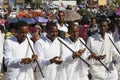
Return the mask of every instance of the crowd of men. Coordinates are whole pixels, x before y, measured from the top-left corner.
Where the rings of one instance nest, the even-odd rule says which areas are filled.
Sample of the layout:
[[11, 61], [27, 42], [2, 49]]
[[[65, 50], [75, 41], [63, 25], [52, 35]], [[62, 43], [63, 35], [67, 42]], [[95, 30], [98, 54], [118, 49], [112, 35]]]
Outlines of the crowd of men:
[[2, 70], [0, 71], [5, 73], [5, 80], [120, 80], [120, 47], [120, 17], [118, 17], [113, 21], [108, 20], [108, 18], [104, 17], [100, 17], [100, 19], [98, 23], [97, 21], [97, 17], [91, 17], [90, 23], [89, 24], [85, 21], [78, 22], [74, 21], [64, 22], [65, 15], [64, 11], [58, 11], [58, 17], [57, 22], [51, 20], [47, 22], [45, 26], [41, 25], [38, 23], [34, 25], [34, 29], [32, 31], [31, 29], [27, 22], [23, 21], [19, 21], [14, 24], [9, 24], [10, 27], [7, 33], [4, 33], [4, 29], [3, 25], [0, 25], [0, 45], [1, 49], [0, 56], [2, 56], [0, 59], [1, 63], [0, 64]]

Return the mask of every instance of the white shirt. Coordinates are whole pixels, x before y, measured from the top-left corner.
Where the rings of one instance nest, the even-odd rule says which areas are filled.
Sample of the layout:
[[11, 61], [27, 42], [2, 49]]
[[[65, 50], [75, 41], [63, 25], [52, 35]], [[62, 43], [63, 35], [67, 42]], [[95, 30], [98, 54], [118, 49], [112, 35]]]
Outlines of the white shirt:
[[[7, 41], [5, 41], [3, 50], [4, 52], [5, 63], [7, 67], [6, 80], [34, 80], [33, 69], [33, 67], [36, 65], [33, 63], [26, 65], [28, 64], [20, 64], [21, 59], [23, 58], [27, 58], [27, 57], [31, 58], [33, 53], [32, 52], [27, 40], [26, 38], [22, 43], [19, 44], [17, 41], [17, 38], [16, 37], [12, 37], [7, 39], [5, 40]], [[30, 42], [33, 47], [33, 44], [31, 40]]]
[[[64, 65], [66, 65], [63, 63], [69, 60], [70, 58], [70, 61], [72, 57], [69, 57], [72, 55], [68, 56], [64, 56], [68, 54], [63, 54], [62, 50], [63, 48], [62, 49], [63, 45], [58, 41], [57, 37], [53, 42], [51, 40], [46, 37], [45, 37], [41, 39], [40, 39], [37, 41], [36, 41], [35, 45], [35, 49], [39, 56], [39, 62], [42, 66], [42, 69], [45, 76], [45, 79], [50, 80], [65, 80], [65, 78], [66, 76], [64, 74], [65, 71], [60, 69], [64, 69]], [[60, 58], [64, 61], [62, 64], [58, 65], [54, 63], [52, 64], [51, 65], [49, 60], [57, 56], [62, 57]], [[37, 80], [39, 80], [43, 79], [40, 75], [39, 77], [40, 72], [39, 74], [39, 70], [37, 74], [38, 75]], [[62, 77], [61, 75], [64, 75], [63, 76]], [[61, 74], [60, 76], [59, 74], [60, 74]]]
[[57, 25], [58, 30], [65, 31], [63, 32], [68, 32], [68, 28], [63, 24], [63, 26], [59, 26], [61, 25], [59, 23], [55, 24]]
[[[68, 65], [66, 69], [67, 73], [66, 71], [67, 75], [67, 80], [88, 80], [88, 76], [87, 78], [88, 72], [88, 65], [86, 65], [83, 61], [78, 58], [70, 62], [68, 62]], [[65, 40], [69, 43], [67, 45], [75, 52], [80, 51], [78, 50], [82, 50], [86, 47], [79, 41], [79, 39], [84, 43], [86, 42], [81, 38], [78, 39], [75, 43], [73, 42], [68, 38], [66, 38]], [[90, 54], [85, 52], [87, 52], [87, 48], [86, 51], [81, 55], [81, 59], [82, 57], [85, 61], [86, 60], [87, 63], [87, 59], [89, 55]], [[70, 54], [72, 55], [73, 54], [68, 48], [67, 51], [68, 51], [67, 54], [69, 53]]]
[[[56, 56], [60, 56], [60, 53], [59, 46], [57, 46], [59, 43], [56, 38], [53, 42], [51, 40], [46, 37], [45, 37], [43, 38], [42, 38], [35, 42], [35, 50], [38, 54], [39, 58], [39, 62], [42, 66], [42, 69], [45, 76], [45, 79], [51, 80], [55, 80], [56, 71], [56, 67], [57, 65], [53, 63], [54, 64], [50, 64], [50, 61], [49, 60]], [[39, 75], [40, 74], [38, 70], [38, 74], [37, 80], [39, 80], [44, 79], [40, 76]]]
[[104, 39], [102, 39], [100, 34], [97, 33], [93, 35], [88, 38], [87, 45], [93, 53], [94, 52], [97, 56], [100, 55], [106, 55], [105, 59], [101, 60], [103, 63], [104, 64], [108, 67], [111, 72], [110, 74], [108, 71], [99, 63], [101, 62], [99, 62], [95, 60], [95, 62], [93, 59], [93, 64], [91, 68], [90, 69], [90, 73], [92, 74], [93, 78], [97, 79], [110, 80], [110, 79], [112, 80], [116, 80], [118, 79], [114, 79], [113, 75], [117, 77], [117, 73], [116, 68], [115, 68], [113, 63], [112, 62], [113, 58], [116, 59], [117, 62], [120, 62], [120, 58], [119, 58], [120, 56], [116, 51], [109, 39], [110, 35], [107, 33], [105, 33], [105, 35]]
[[[114, 38], [115, 39], [115, 43], [114, 43], [119, 52], [120, 52], [120, 35], [118, 34]], [[116, 67], [118, 72], [118, 76], [119, 76], [118, 78], [118, 80], [120, 80], [120, 63], [117, 63], [115, 64]], [[114, 41], [113, 41], [114, 42]], [[119, 53], [120, 54], [120, 53]]]
[[2, 34], [0, 30], [0, 65], [2, 63], [3, 53], [3, 48], [4, 38], [5, 34], [3, 32]]

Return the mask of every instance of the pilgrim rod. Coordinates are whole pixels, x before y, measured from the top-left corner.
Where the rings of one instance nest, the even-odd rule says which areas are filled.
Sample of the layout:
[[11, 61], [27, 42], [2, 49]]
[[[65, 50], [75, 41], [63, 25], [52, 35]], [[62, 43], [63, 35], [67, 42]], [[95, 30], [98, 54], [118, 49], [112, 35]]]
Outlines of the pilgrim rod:
[[[38, 67], [43, 78], [44, 78], [44, 75], [40, 66], [37, 60], [36, 62]], [[33, 54], [35, 54], [35, 53], [32, 47], [28, 38], [27, 36], [28, 43], [31, 49]]]
[[[100, 59], [97, 58], [97, 59], [104, 67], [107, 71], [111, 73], [109, 69], [102, 63]], [[82, 42], [79, 38], [79, 41], [90, 51], [93, 55], [93, 52]]]
[[[74, 53], [75, 52], [62, 41], [58, 38], [57, 38], [61, 43], [67, 47], [70, 51]], [[84, 59], [79, 56], [79, 57], [82, 61], [88, 65], [89, 68], [90, 66], [90, 64], [84, 60]]]

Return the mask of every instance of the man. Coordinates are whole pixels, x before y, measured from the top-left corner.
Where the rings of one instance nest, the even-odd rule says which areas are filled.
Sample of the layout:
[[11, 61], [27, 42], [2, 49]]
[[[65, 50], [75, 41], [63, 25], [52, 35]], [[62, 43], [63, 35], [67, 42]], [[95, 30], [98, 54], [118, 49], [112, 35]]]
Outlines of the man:
[[[3, 49], [5, 64], [7, 68], [6, 76], [6, 80], [34, 80], [33, 69], [35, 65], [34, 60], [37, 60], [37, 54], [36, 56], [34, 55], [33, 54], [29, 44], [28, 45], [28, 41], [27, 38], [26, 38], [29, 31], [29, 28], [27, 23], [23, 21], [19, 21], [15, 24], [16, 28], [16, 35], [13, 37], [6, 39], [4, 43]], [[31, 42], [30, 40], [31, 46], [33, 46], [32, 40]]]
[[88, 70], [89, 68], [87, 64], [80, 59], [79, 60], [80, 55], [82, 59], [83, 58], [85, 61], [89, 61], [88, 60], [87, 58], [91, 55], [88, 53], [87, 55], [87, 50], [85, 46], [80, 42], [82, 41], [85, 45], [85, 41], [81, 38], [79, 36], [79, 29], [77, 25], [76, 25], [72, 22], [71, 22], [68, 27], [68, 32], [70, 36], [70, 37], [65, 39], [66, 42], [67, 40], [67, 44], [74, 52], [74, 53], [72, 52], [68, 49], [66, 49], [66, 54], [73, 54], [73, 58], [74, 60], [68, 62], [67, 65], [68, 65], [66, 69], [67, 73], [66, 71], [67, 75], [67, 80], [89, 80], [88, 77]]
[[15, 27], [13, 23], [10, 23], [8, 29], [7, 33], [5, 35], [5, 39], [9, 38], [14, 36], [16, 32], [15, 31]]
[[96, 33], [97, 31], [98, 33], [98, 27], [97, 18], [96, 17], [92, 17], [91, 20], [90, 26], [88, 27], [87, 32], [88, 37]]
[[[4, 26], [0, 25], [0, 70], [1, 68], [0, 73], [0, 80], [3, 76], [3, 64], [2, 66], [3, 60], [2, 61], [3, 58], [3, 45], [5, 38], [4, 39], [5, 35], [4, 30]], [[2, 72], [2, 73], [1, 74], [1, 72]]]
[[107, 20], [103, 20], [100, 24], [99, 28], [100, 30], [100, 32], [98, 33], [96, 33], [88, 38], [87, 45], [92, 51], [92, 52], [96, 54], [96, 56], [99, 56], [100, 55], [104, 57], [105, 58], [100, 59], [103, 64], [109, 69], [109, 71], [107, 70], [106, 69], [98, 60], [93, 60], [92, 63], [93, 64], [90, 68], [90, 70], [89, 70], [92, 75], [92, 80], [118, 80], [118, 76], [117, 71], [113, 63], [112, 62], [113, 58], [118, 62], [120, 62], [120, 56], [116, 51], [114, 47], [113, 49], [113, 45], [111, 43], [109, 38], [110, 36], [107, 32], [106, 34], [108, 27], [108, 22]]
[[32, 34], [31, 40], [35, 43], [35, 41], [37, 41], [40, 37], [41, 39], [42, 33], [42, 29], [40, 25], [36, 24], [34, 27], [36, 27], [33, 29], [35, 29], [33, 33]]
[[[120, 27], [118, 27], [118, 30], [117, 30], [118, 32], [116, 33], [116, 36], [114, 37], [115, 45], [118, 50], [120, 52]], [[115, 64], [118, 72], [118, 80], [120, 80], [120, 63], [117, 63]], [[119, 54], [120, 54], [120, 53]]]
[[[67, 76], [66, 71], [67, 62], [73, 60], [72, 55], [73, 54], [70, 54], [66, 53], [67, 48], [59, 41], [59, 39], [63, 41], [64, 42], [65, 42], [62, 38], [58, 37], [58, 29], [55, 23], [51, 22], [48, 22], [46, 28], [47, 35], [46, 36], [42, 38], [37, 41], [36, 41], [35, 45], [35, 49], [39, 56], [38, 59], [39, 63], [42, 65], [42, 69], [45, 76], [45, 79], [50, 80], [67, 80]], [[39, 75], [39, 70], [38, 72], [38, 76], [37, 80], [39, 80], [44, 79], [40, 76]]]
[[0, 70], [2, 66], [2, 64], [3, 52], [3, 45], [5, 38], [4, 39], [5, 35], [4, 30], [4, 26], [0, 25]]
[[[56, 73], [57, 71], [56, 72], [56, 67], [57, 65], [55, 64], [61, 64], [62, 60], [59, 59], [60, 55], [60, 49], [59, 44], [60, 44], [58, 40], [57, 41], [58, 31], [56, 24], [52, 22], [47, 22], [46, 29], [47, 35], [44, 37], [43, 37], [35, 42], [35, 50], [38, 54], [39, 58], [38, 56], [39, 65], [40, 64], [42, 65], [42, 69], [46, 80], [55, 80]], [[42, 80], [45, 78], [41, 78], [43, 77], [38, 75], [40, 74], [38, 70], [36, 70], [37, 72], [37, 80]]]
[[58, 14], [58, 22], [56, 24], [58, 28], [59, 33], [58, 36], [62, 38], [65, 38], [67, 35], [68, 29], [66, 25], [67, 25], [64, 21], [65, 17], [65, 13], [63, 11], [59, 11]]

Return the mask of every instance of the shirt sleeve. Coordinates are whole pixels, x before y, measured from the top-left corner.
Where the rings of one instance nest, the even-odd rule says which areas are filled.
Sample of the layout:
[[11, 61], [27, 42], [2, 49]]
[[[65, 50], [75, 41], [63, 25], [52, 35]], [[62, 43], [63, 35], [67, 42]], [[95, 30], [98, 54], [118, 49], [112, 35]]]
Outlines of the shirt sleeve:
[[[89, 37], [87, 41], [87, 44], [86, 44], [89, 49], [92, 50], [91, 47], [91, 38]], [[96, 60], [94, 59], [87, 59], [88, 63], [90, 64], [94, 64]], [[93, 54], [87, 49], [87, 50], [86, 54], [89, 55]]]
[[20, 59], [13, 59], [12, 56], [12, 50], [10, 44], [8, 40], [6, 40], [3, 46], [3, 53], [5, 54], [3, 54], [5, 62], [5, 65], [8, 67], [16, 68], [20, 68], [21, 67], [20, 63]]
[[118, 52], [113, 46], [112, 50], [113, 56], [112, 54], [113, 58], [118, 62], [116, 63], [120, 63], [120, 53], [118, 53]]
[[45, 59], [44, 53], [45, 53], [42, 43], [43, 42], [40, 42], [39, 40], [35, 42], [35, 47], [34, 45], [35, 51], [38, 55], [38, 60], [39, 64], [41, 64], [45, 66], [49, 65], [50, 63], [50, 59]]

